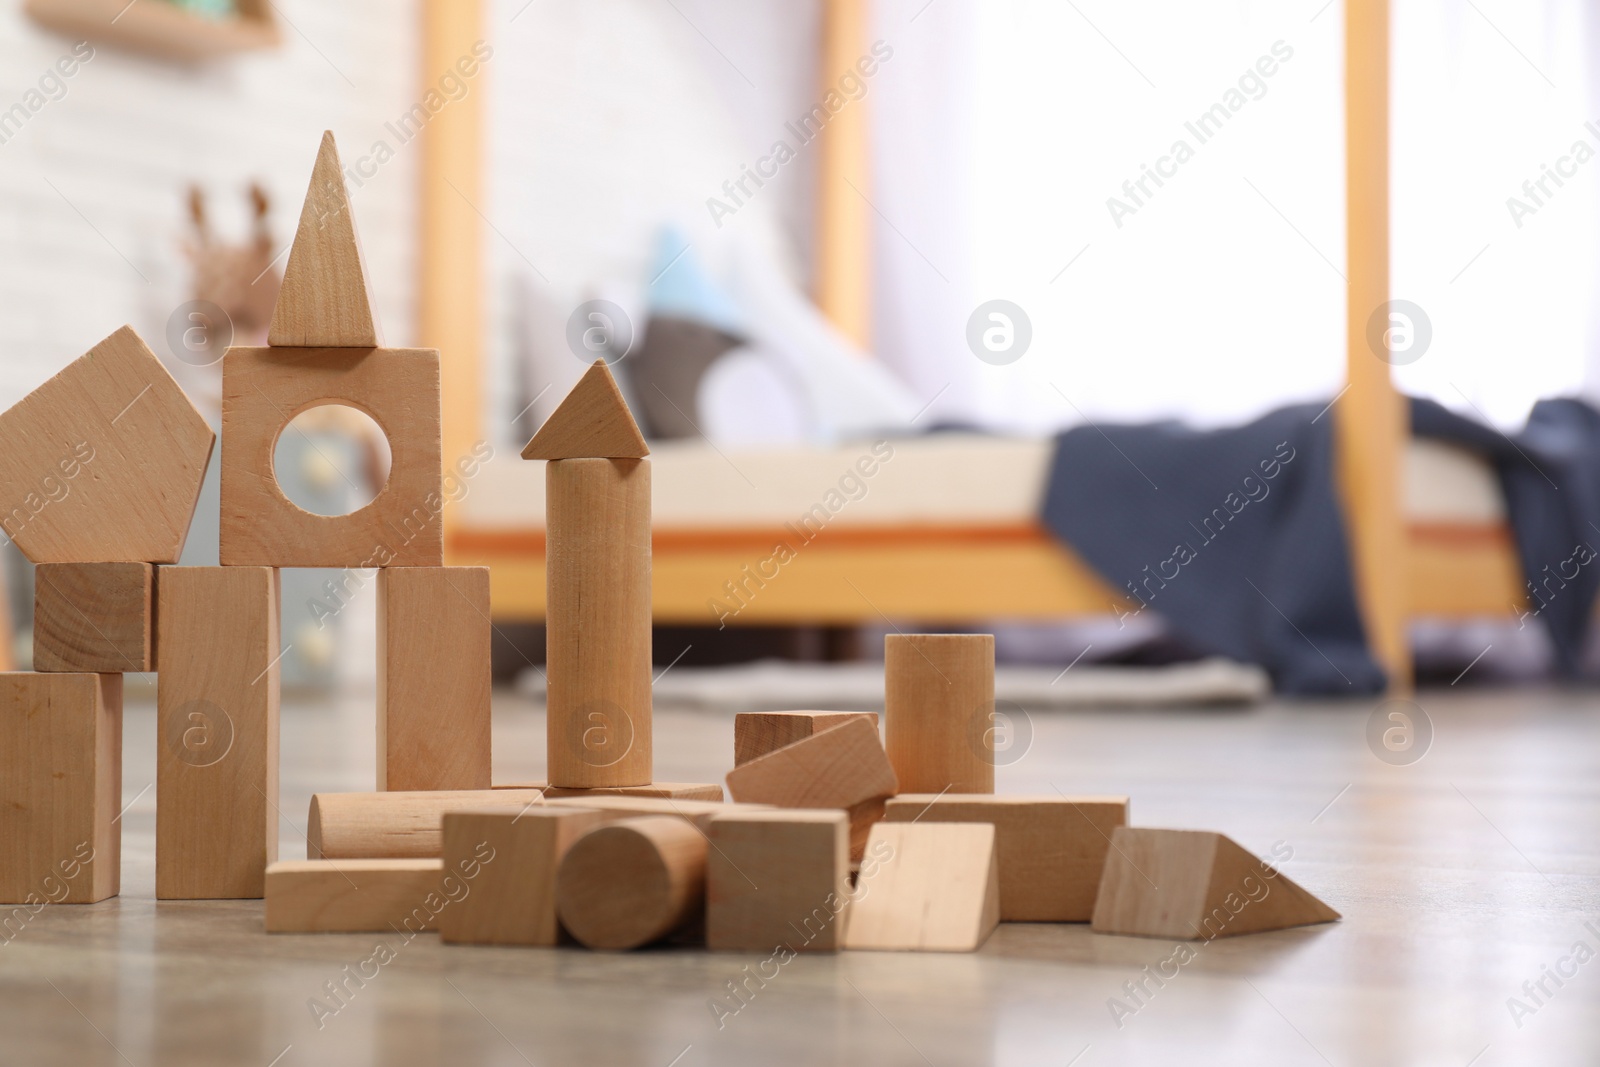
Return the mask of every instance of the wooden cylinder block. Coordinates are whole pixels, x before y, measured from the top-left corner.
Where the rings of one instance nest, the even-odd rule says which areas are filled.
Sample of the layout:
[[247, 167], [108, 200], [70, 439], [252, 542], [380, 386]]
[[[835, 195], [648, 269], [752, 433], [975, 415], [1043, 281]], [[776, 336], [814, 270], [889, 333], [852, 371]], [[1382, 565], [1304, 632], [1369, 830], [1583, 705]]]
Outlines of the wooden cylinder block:
[[994, 697], [994, 640], [992, 635], [889, 635], [885, 638], [885, 747], [903, 793], [994, 793], [994, 763], [991, 732]]
[[647, 460], [578, 458], [547, 462], [547, 715], [548, 781], [555, 787], [635, 786], [652, 781], [651, 702], [651, 475]]
[[707, 847], [705, 835], [689, 822], [668, 816], [652, 816], [622, 820], [586, 833], [566, 852], [557, 875], [557, 908], [561, 922], [577, 941], [589, 948], [623, 950], [649, 944], [690, 923], [704, 911]]

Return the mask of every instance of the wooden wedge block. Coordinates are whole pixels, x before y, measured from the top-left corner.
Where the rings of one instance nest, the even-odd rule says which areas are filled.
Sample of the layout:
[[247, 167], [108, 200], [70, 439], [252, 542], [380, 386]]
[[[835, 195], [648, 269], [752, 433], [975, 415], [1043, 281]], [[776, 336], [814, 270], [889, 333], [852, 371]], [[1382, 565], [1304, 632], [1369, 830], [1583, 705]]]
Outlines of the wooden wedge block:
[[720, 802], [725, 798], [724, 787], [717, 783], [683, 783], [659, 782], [638, 786], [612, 786], [585, 788], [567, 788], [550, 786], [544, 782], [496, 785], [494, 789], [532, 789], [541, 791], [547, 799], [562, 798], [579, 798], [587, 796], [623, 796]]
[[1128, 798], [1124, 796], [1018, 796], [902, 794], [887, 801], [885, 817], [888, 822], [987, 823], [995, 826], [1001, 921], [1090, 922], [1113, 831], [1127, 823]]
[[367, 272], [333, 134], [324, 131], [269, 328], [269, 345], [325, 348], [334, 347], [376, 347], [382, 344], [368, 284]]
[[897, 790], [896, 776], [882, 746], [875, 723], [863, 718], [856, 718], [736, 766], [726, 777], [729, 794], [735, 801], [772, 804], [781, 807], [818, 808], [849, 808], [865, 800], [893, 795]]
[[972, 951], [981, 946], [999, 922], [999, 891], [994, 826], [981, 823], [882, 823], [874, 827], [856, 886], [844, 943], [847, 949], [934, 951]]
[[990, 734], [994, 704], [994, 641], [992, 635], [917, 635], [889, 634], [885, 646], [885, 745], [903, 791], [910, 793], [994, 793], [994, 756]]
[[735, 765], [739, 766], [755, 758], [856, 718], [868, 718], [876, 728], [879, 716], [872, 712], [839, 712], [784, 711], [770, 712], [738, 713], [735, 717]]
[[849, 826], [845, 813], [828, 810], [783, 810], [716, 815], [711, 819], [706, 833], [711, 847], [707, 855], [707, 945], [714, 950], [772, 952], [782, 945], [793, 951], [835, 951], [842, 947], [850, 897]]
[[115, 673], [151, 671], [155, 669], [155, 567], [148, 563], [113, 562], [105, 563], [44, 563], [35, 568], [35, 594], [33, 656], [35, 670]]
[[1095, 932], [1190, 940], [1243, 934], [1338, 920], [1341, 915], [1277, 870], [1221, 833], [1122, 827], [1114, 831], [1093, 914], [1092, 928]]
[[378, 611], [377, 790], [487, 790], [491, 783], [491, 698], [489, 572], [487, 567], [391, 567], [379, 571], [377, 582]]
[[[443, 565], [440, 374], [439, 352], [433, 349], [233, 347], [223, 357], [220, 562], [229, 566], [382, 567]], [[346, 516], [323, 516], [304, 511], [286, 499], [276, 479], [273, 457], [278, 436], [294, 414], [322, 403], [343, 403], [370, 414], [386, 435], [392, 454], [389, 480], [370, 503]]]
[[485, 864], [467, 894], [440, 915], [438, 924], [442, 942], [554, 946], [560, 941], [556, 908], [556, 875], [561, 860], [578, 837], [603, 822], [603, 815], [595, 810], [536, 807], [519, 812], [452, 812], [442, 818], [444, 870], [464, 872], [475, 861]]
[[639, 459], [649, 455], [649, 450], [614, 379], [603, 360], [596, 360], [520, 453], [523, 459], [560, 460], [578, 458], [624, 458]]
[[175, 563], [181, 554], [216, 435], [158, 359], [130, 327], [122, 327], [0, 415], [0, 526], [32, 563], [115, 561]]
[[266, 866], [276, 860], [278, 843], [280, 599], [278, 571], [263, 567], [164, 567], [158, 584], [158, 610], [156, 895], [158, 899], [261, 898]]
[[707, 845], [705, 834], [683, 820], [659, 815], [625, 819], [594, 829], [580, 837], [561, 861], [557, 876], [557, 905], [560, 921], [578, 942], [592, 949], [626, 950], [652, 943], [692, 923], [704, 913]]
[[437, 919], [449, 903], [440, 890], [444, 864], [438, 859], [386, 859], [378, 860], [318, 860], [274, 862], [265, 871], [265, 924], [267, 932], [425, 932], [437, 929]]
[[93, 903], [118, 894], [120, 885], [120, 821], [122, 766], [122, 679], [121, 674], [0, 672], [0, 904]]

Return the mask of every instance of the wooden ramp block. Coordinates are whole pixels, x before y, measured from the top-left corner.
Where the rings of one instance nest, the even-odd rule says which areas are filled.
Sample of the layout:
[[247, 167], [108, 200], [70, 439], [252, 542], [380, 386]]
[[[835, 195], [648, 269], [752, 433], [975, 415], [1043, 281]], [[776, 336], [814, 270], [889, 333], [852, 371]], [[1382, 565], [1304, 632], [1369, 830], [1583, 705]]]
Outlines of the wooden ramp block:
[[885, 745], [903, 791], [910, 793], [939, 793], [992, 794], [994, 790], [994, 757], [991, 732], [994, 703], [994, 640], [992, 635], [889, 635], [885, 638]]
[[118, 894], [120, 883], [120, 822], [122, 767], [122, 679], [121, 674], [0, 672], [0, 904], [93, 903]]
[[625, 950], [652, 943], [696, 921], [704, 912], [707, 845], [705, 834], [682, 819], [662, 816], [645, 816], [621, 820], [583, 834], [562, 859], [557, 876], [557, 904], [560, 921], [578, 942], [592, 949]]
[[726, 777], [730, 797], [737, 801], [772, 804], [781, 807], [816, 808], [848, 808], [870, 799], [893, 795], [897, 788], [896, 776], [882, 746], [875, 723], [863, 718], [856, 718], [736, 766]]
[[685, 783], [659, 782], [637, 786], [608, 786], [587, 788], [553, 787], [543, 781], [523, 784], [495, 785], [494, 789], [532, 789], [541, 791], [547, 799], [593, 796], [617, 796], [721, 802], [724, 798], [724, 786], [716, 783]]
[[1333, 921], [1342, 917], [1319, 899], [1221, 833], [1122, 827], [1114, 831], [1093, 915], [1092, 929], [1096, 932], [1179, 939], [1206, 939]]
[[987, 823], [995, 826], [1001, 921], [1090, 922], [1113, 831], [1127, 823], [1128, 798], [1124, 796], [1014, 796], [903, 794], [888, 800], [884, 816], [888, 822]]
[[783, 711], [769, 712], [738, 713], [735, 717], [735, 765], [739, 766], [755, 758], [857, 718], [868, 718], [876, 728], [879, 716], [872, 712], [838, 712]]
[[835, 951], [842, 947], [850, 897], [849, 822], [844, 812], [823, 810], [786, 810], [716, 815], [710, 821], [707, 833], [711, 847], [707, 856], [707, 944], [713, 950], [772, 952], [781, 944], [795, 951]]
[[181, 554], [216, 435], [165, 368], [131, 328], [122, 327], [0, 415], [0, 526], [32, 563], [115, 561], [175, 563]]
[[854, 949], [933, 951], [972, 951], [980, 947], [999, 922], [999, 893], [994, 826], [980, 823], [883, 823], [874, 826], [867, 849], [873, 869], [863, 865], [846, 931], [845, 948]]
[[320, 860], [274, 862], [265, 871], [265, 924], [267, 932], [425, 932], [437, 929], [437, 918], [446, 908], [447, 898], [440, 893], [444, 868], [440, 859]]
[[378, 347], [382, 342], [372, 303], [365, 264], [333, 134], [324, 132], [269, 328], [268, 344], [275, 346], [325, 347]]
[[154, 671], [155, 667], [154, 593], [156, 568], [147, 562], [45, 563], [35, 568], [35, 595], [33, 657], [35, 670], [117, 673]]
[[562, 858], [580, 836], [603, 822], [602, 813], [593, 810], [534, 807], [523, 811], [453, 812], [442, 817], [443, 863], [448, 872], [476, 861], [483, 865], [468, 894], [439, 915], [439, 930], [442, 942], [552, 946], [560, 941], [556, 907], [556, 875]]
[[407, 567], [380, 569], [377, 579], [378, 615], [377, 790], [487, 790], [491, 783], [491, 699], [489, 575], [488, 567]]
[[266, 866], [277, 858], [278, 826], [280, 599], [278, 571], [262, 567], [163, 567], [158, 584], [158, 608], [156, 897], [160, 899], [261, 898]]
[[614, 379], [603, 360], [596, 360], [521, 452], [522, 459], [559, 460], [577, 458], [642, 458], [649, 455], [649, 450]]

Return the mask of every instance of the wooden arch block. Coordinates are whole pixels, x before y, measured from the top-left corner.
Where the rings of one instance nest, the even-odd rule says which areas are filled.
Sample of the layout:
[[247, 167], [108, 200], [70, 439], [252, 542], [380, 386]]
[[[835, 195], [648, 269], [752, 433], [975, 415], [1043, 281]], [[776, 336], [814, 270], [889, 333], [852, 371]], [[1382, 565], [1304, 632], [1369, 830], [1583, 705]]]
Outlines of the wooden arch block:
[[551, 460], [586, 458], [640, 459], [648, 455], [649, 450], [614, 379], [603, 361], [597, 359], [521, 452], [521, 458]]
[[32, 563], [119, 562], [174, 563], [181, 553], [216, 436], [163, 365], [129, 326], [107, 337], [0, 416], [0, 526]]
[[324, 132], [269, 329], [268, 344], [275, 346], [318, 347], [376, 347], [383, 344], [372, 306], [366, 270], [335, 142], [331, 131]]

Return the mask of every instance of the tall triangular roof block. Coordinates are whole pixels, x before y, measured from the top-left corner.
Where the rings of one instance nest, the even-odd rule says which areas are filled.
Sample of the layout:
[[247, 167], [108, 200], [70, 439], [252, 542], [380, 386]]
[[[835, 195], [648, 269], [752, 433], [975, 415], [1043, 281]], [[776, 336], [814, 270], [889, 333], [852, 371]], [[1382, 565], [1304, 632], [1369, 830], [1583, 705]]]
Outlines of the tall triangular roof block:
[[1092, 929], [1097, 932], [1179, 939], [1206, 939], [1333, 921], [1342, 916], [1319, 899], [1221, 833], [1120, 827], [1114, 830], [1093, 913]]
[[379, 347], [383, 342], [372, 307], [365, 265], [332, 131], [324, 132], [269, 330], [268, 343], [273, 346], [316, 347]]
[[649, 450], [614, 379], [603, 360], [597, 360], [573, 388], [521, 452], [522, 458], [551, 460], [575, 458], [644, 458]]

